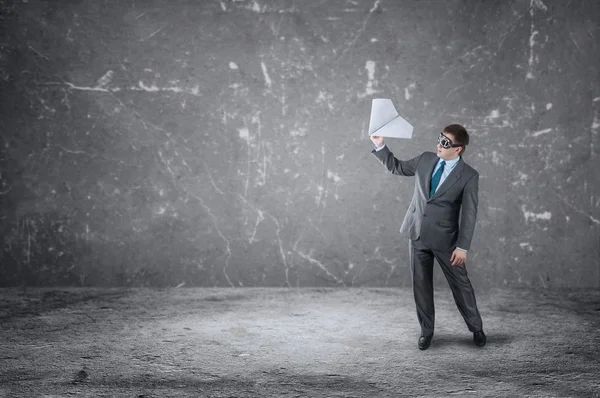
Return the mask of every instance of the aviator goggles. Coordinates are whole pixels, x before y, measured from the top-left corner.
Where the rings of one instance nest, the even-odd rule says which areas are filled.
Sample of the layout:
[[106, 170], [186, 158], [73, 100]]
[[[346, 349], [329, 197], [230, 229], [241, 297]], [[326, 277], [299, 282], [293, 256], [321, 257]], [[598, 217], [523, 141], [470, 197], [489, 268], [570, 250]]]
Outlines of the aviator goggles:
[[460, 147], [463, 145], [459, 144], [452, 144], [451, 140], [447, 137], [441, 132], [438, 138], [438, 142], [442, 148], [447, 149], [451, 148]]

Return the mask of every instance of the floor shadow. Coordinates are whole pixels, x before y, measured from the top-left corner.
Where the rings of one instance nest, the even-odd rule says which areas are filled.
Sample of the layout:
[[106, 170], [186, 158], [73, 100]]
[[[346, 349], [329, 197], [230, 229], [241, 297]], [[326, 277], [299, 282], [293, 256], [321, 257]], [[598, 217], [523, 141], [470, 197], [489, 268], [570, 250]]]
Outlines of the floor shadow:
[[[439, 335], [435, 333], [432, 341], [432, 345], [441, 346], [451, 345], [475, 347], [472, 333], [465, 334], [455, 334], [457, 335], [445, 334]], [[515, 339], [515, 335], [487, 333], [486, 331], [486, 346], [501, 345], [511, 344]]]

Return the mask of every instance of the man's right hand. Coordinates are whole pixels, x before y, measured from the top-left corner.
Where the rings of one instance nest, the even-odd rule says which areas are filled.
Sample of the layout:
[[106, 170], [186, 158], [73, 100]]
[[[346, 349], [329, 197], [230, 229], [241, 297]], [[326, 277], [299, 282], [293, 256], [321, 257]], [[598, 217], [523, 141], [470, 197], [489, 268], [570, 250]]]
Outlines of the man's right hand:
[[371, 139], [375, 146], [378, 148], [382, 147], [384, 145], [384, 141], [383, 137], [379, 136], [370, 136]]

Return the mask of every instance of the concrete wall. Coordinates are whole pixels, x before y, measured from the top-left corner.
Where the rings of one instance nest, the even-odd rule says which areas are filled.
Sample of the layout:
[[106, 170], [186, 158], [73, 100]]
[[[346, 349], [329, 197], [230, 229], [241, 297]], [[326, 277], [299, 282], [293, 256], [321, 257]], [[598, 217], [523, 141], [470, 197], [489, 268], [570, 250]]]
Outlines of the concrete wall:
[[[472, 137], [464, 160], [480, 172], [479, 218], [467, 266], [476, 289], [486, 286], [600, 287], [600, 67], [600, 3], [596, 1], [289, 1], [105, 1], [40, 2], [31, 1], [1, 1], [0, 86], [1, 90], [0, 193], [0, 286], [15, 285], [288, 286], [410, 286], [407, 239], [397, 233], [413, 191], [414, 179], [389, 175], [370, 153], [372, 146], [366, 134], [372, 97], [391, 98], [402, 115], [416, 126], [413, 140], [388, 139], [388, 146], [402, 160], [435, 148], [438, 133], [446, 124], [463, 123]], [[436, 283], [444, 283], [441, 271], [436, 267]]]

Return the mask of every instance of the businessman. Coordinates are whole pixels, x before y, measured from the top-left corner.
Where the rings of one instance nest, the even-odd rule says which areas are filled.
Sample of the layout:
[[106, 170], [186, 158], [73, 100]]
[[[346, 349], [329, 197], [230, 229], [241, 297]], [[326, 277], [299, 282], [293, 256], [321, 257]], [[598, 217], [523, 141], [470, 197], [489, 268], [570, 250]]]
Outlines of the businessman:
[[372, 136], [371, 139], [375, 147], [372, 152], [388, 171], [396, 175], [416, 177], [414, 194], [400, 229], [400, 233], [408, 235], [414, 298], [421, 330], [418, 345], [419, 349], [424, 350], [430, 346], [434, 331], [433, 268], [434, 258], [438, 262], [450, 286], [456, 304], [469, 329], [473, 334], [474, 343], [478, 346], [485, 346], [486, 339], [472, 286], [467, 274], [466, 265], [467, 254], [470, 247], [477, 217], [479, 173], [461, 159], [469, 142], [469, 135], [463, 126], [454, 123], [444, 128], [438, 138], [437, 153], [425, 152], [414, 158], [406, 161], [398, 160], [385, 144], [382, 137]]

